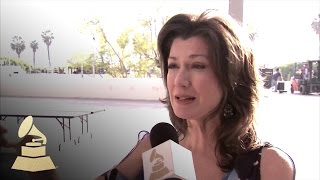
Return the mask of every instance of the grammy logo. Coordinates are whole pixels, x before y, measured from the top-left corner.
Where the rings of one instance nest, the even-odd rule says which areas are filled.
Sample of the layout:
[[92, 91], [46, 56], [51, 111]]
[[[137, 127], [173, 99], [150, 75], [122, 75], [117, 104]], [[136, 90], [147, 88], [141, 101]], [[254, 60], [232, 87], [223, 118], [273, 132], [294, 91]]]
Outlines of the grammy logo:
[[169, 169], [168, 168], [164, 166], [164, 159], [162, 155], [157, 153], [155, 148], [151, 153], [150, 158], [150, 162], [154, 163], [153, 164], [152, 168], [152, 172], [150, 176], [149, 180], [154, 180], [159, 179], [169, 173]]
[[33, 119], [32, 116], [27, 116], [21, 124], [18, 131], [18, 136], [21, 138], [25, 137], [26, 135], [30, 135], [34, 137], [31, 142], [26, 142], [25, 146], [21, 146], [21, 156], [17, 156], [17, 157], [14, 163], [11, 168], [12, 169], [27, 171], [34, 172], [55, 169], [55, 166], [52, 161], [50, 157], [51, 156], [46, 156], [46, 147], [45, 145], [47, 142], [46, 136], [37, 129], [33, 123]]

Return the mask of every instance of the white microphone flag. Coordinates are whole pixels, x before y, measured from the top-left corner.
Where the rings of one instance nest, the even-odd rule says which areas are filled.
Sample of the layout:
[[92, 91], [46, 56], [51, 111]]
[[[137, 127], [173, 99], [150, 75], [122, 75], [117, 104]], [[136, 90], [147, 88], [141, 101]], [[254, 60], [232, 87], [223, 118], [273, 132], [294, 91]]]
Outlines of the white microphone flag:
[[161, 180], [169, 178], [175, 178], [189, 180], [194, 180], [196, 179], [192, 155], [191, 151], [185, 148], [171, 140], [169, 140], [147, 151], [142, 154], [143, 161], [144, 175], [144, 180]]

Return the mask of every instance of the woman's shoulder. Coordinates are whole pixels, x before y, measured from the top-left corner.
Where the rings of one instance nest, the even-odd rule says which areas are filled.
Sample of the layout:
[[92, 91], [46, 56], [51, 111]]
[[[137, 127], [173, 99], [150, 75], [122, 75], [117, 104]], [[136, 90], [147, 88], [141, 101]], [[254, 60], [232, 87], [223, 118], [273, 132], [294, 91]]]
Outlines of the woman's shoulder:
[[265, 177], [262, 179], [290, 179], [290, 180], [294, 179], [295, 173], [295, 165], [293, 160], [290, 156], [289, 154], [277, 147], [273, 146], [268, 146], [270, 147], [263, 147], [261, 151], [261, 155], [260, 170], [261, 177]]
[[270, 147], [263, 147], [261, 151], [261, 163], [268, 163], [273, 164], [271, 163], [278, 164], [284, 164], [282, 163], [289, 165], [289, 166], [293, 166], [292, 163], [293, 161], [291, 157], [284, 151], [277, 147], [272, 146]]

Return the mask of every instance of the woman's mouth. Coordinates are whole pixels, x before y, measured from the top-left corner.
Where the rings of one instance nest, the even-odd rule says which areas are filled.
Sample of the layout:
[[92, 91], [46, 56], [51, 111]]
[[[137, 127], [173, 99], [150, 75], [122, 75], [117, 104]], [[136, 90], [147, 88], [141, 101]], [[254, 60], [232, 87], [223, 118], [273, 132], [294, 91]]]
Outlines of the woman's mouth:
[[196, 98], [192, 96], [175, 96], [175, 99], [177, 103], [182, 104], [188, 104], [193, 102]]

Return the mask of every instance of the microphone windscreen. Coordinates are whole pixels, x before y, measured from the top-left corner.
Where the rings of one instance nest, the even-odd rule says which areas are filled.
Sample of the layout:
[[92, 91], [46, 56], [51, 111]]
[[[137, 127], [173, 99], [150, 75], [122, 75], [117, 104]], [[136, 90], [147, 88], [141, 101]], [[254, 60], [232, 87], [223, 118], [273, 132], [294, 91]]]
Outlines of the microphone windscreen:
[[163, 122], [161, 122], [157, 124], [151, 129], [150, 136], [151, 146], [153, 147], [157, 146], [162, 143], [168, 140], [171, 140], [179, 144], [178, 139], [178, 135], [176, 130], [171, 124]]

